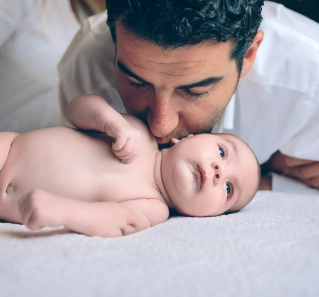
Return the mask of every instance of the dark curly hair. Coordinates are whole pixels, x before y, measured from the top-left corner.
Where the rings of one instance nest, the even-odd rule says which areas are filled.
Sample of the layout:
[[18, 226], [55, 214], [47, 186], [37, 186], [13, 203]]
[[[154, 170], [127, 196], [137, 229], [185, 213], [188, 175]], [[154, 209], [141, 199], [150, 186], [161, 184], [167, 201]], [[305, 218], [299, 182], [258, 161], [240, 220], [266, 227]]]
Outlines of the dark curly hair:
[[230, 58], [236, 60], [239, 72], [241, 72], [242, 62], [245, 55], [253, 39], [257, 33], [260, 24], [262, 20], [261, 11], [265, 0], [106, 0], [106, 6], [108, 13], [108, 18], [107, 23], [110, 29], [114, 43], [116, 41], [115, 26], [119, 21], [127, 30], [146, 41], [152, 42], [165, 49], [197, 44], [214, 39], [218, 42], [234, 41]]

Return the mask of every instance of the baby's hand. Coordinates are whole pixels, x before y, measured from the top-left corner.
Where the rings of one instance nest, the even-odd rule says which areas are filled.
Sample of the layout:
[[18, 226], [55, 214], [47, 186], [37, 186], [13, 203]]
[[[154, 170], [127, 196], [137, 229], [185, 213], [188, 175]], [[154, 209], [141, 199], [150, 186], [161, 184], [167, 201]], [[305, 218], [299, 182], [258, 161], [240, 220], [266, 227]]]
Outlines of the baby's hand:
[[138, 157], [140, 150], [140, 138], [141, 136], [139, 131], [128, 123], [126, 125], [121, 127], [117, 133], [113, 136], [115, 140], [112, 145], [112, 151], [115, 155], [123, 163], [131, 163], [134, 159]]
[[64, 224], [61, 220], [61, 205], [59, 197], [53, 195], [40, 189], [35, 189], [30, 192], [22, 197], [18, 202], [21, 219], [22, 223], [28, 228], [32, 230], [37, 230], [47, 226], [52, 227], [58, 227]]

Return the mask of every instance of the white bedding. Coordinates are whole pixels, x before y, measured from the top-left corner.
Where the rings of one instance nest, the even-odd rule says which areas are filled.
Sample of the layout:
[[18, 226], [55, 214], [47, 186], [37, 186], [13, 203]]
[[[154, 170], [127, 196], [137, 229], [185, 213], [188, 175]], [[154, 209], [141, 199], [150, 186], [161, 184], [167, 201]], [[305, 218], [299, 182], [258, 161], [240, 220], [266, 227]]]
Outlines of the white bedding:
[[96, 296], [115, 297], [136, 296], [140, 297], [201, 296], [235, 297], [245, 296], [264, 297], [319, 296], [319, 196], [316, 191], [309, 194], [290, 194], [270, 192], [260, 192], [249, 206], [238, 213], [211, 218], [197, 218], [173, 217], [163, 224], [126, 237], [115, 239], [90, 238], [80, 234], [68, 233], [63, 228], [55, 229], [47, 228], [43, 231], [36, 232], [28, 231], [24, 226], [0, 223], [0, 296], [28, 296], [32, 297], [69, 296]]

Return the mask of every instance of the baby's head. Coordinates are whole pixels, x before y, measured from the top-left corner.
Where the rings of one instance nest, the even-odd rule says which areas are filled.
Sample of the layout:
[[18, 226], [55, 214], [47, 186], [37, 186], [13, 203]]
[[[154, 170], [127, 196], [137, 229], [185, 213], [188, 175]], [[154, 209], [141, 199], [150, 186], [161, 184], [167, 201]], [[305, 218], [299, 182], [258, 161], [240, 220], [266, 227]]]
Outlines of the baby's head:
[[168, 149], [162, 150], [162, 162], [161, 167], [163, 183], [166, 191], [177, 212], [185, 215], [194, 216], [216, 216], [224, 213], [238, 211], [247, 205], [254, 197], [258, 189], [260, 181], [260, 166], [253, 152], [245, 142], [236, 136], [229, 134], [199, 134], [194, 136], [188, 137], [180, 141], [175, 140], [175, 145]]

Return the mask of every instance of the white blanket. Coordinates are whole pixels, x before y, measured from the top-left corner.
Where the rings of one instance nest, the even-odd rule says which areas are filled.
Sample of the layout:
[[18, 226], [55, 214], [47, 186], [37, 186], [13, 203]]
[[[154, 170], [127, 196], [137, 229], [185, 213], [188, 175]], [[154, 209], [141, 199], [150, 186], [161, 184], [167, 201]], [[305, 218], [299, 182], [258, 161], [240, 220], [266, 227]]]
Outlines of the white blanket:
[[56, 229], [46, 228], [41, 231], [33, 232], [20, 225], [0, 223], [0, 296], [17, 297], [83, 296], [124, 297], [129, 296], [144, 297], [156, 297], [185, 296], [198, 297], [205, 296], [258, 297], [269, 296], [274, 297], [319, 296], [319, 195], [299, 194], [298, 195], [272, 192], [259, 192], [251, 204], [238, 213], [211, 218], [197, 218], [173, 217], [163, 224], [126, 237], [114, 239], [90, 238], [83, 235], [67, 232], [62, 228]]

